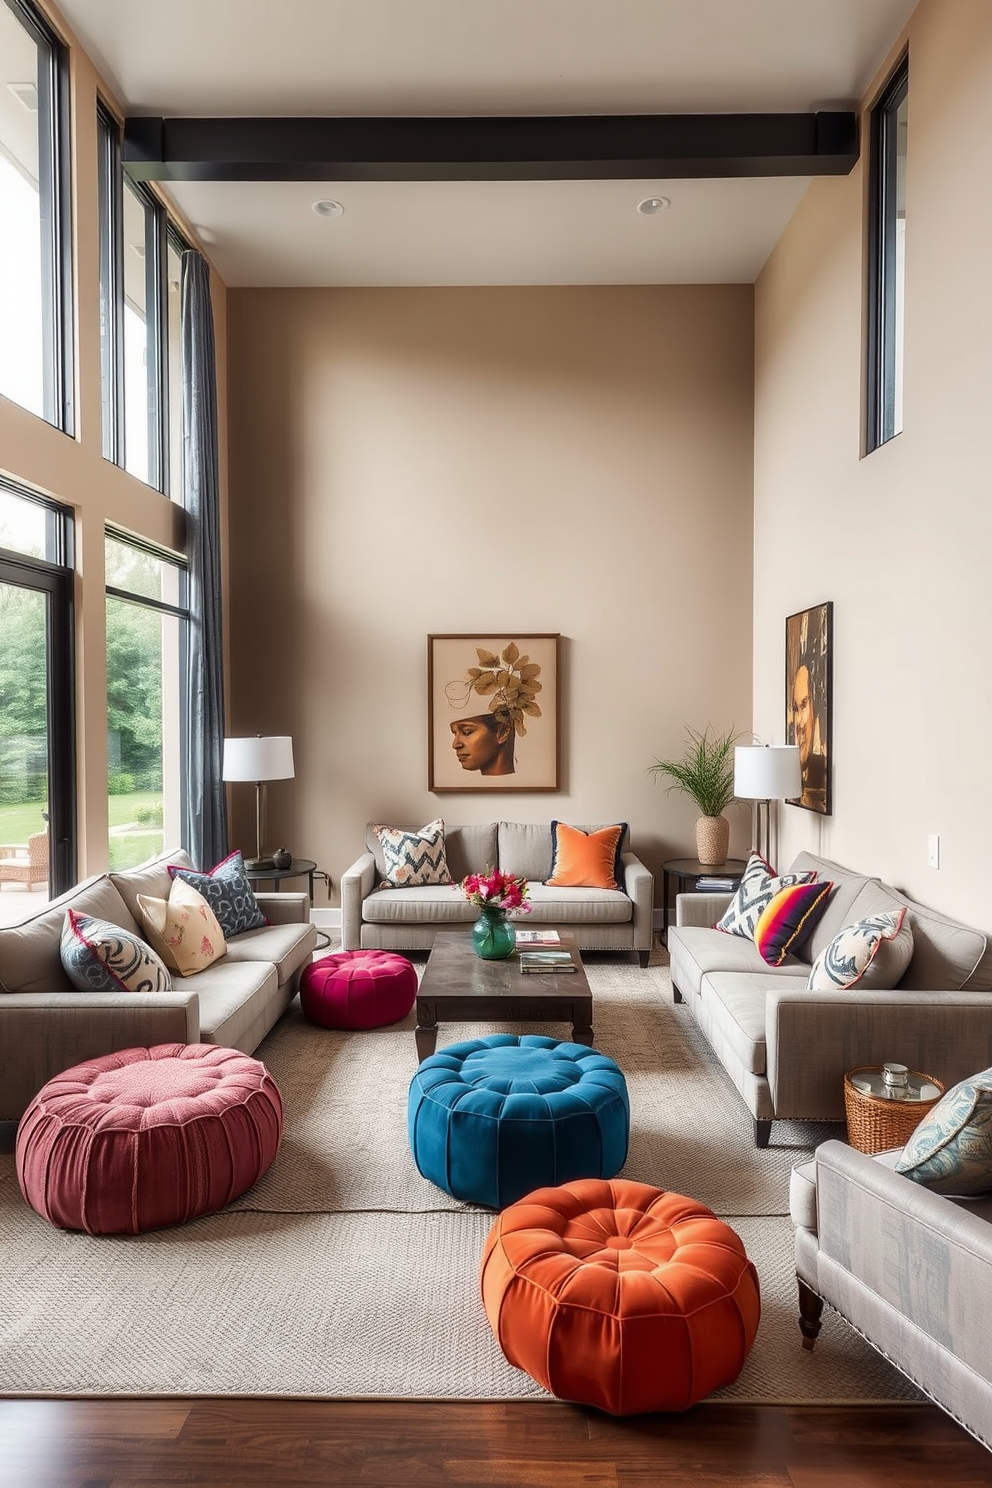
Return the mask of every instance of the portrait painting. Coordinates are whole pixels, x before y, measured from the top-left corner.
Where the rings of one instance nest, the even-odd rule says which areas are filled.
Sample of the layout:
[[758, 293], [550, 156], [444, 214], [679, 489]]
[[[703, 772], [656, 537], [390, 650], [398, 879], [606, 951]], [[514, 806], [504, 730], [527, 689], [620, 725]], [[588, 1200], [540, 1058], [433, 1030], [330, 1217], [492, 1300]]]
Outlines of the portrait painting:
[[555, 791], [559, 789], [559, 635], [551, 634], [526, 635], [510, 632], [502, 634], [428, 635], [428, 789], [434, 792], [497, 791]]
[[825, 815], [831, 814], [832, 602], [826, 602], [786, 617], [786, 742], [799, 747], [802, 779], [802, 795], [787, 803]]

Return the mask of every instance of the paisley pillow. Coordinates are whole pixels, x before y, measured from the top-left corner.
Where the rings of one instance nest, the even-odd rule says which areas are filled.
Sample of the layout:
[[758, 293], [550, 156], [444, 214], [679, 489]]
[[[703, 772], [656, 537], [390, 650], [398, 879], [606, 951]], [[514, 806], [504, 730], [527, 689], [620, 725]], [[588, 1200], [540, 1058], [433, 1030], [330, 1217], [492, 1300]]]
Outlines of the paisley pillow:
[[763, 911], [781, 890], [796, 884], [813, 882], [816, 878], [815, 871], [775, 876], [774, 871], [760, 854], [752, 853], [733, 900], [714, 928], [735, 935], [754, 940], [756, 926]]
[[171, 982], [167, 968], [157, 954], [134, 934], [109, 922], [69, 909], [66, 913], [60, 944], [60, 957], [67, 976], [76, 989], [85, 992], [158, 992], [171, 990]]
[[245, 872], [241, 850], [236, 850], [207, 874], [176, 865], [168, 865], [168, 872], [173, 879], [179, 878], [191, 885], [202, 895], [213, 912], [225, 938], [230, 938], [246, 931], [262, 927], [268, 922], [260, 910]]
[[953, 1087], [933, 1106], [914, 1131], [896, 1164], [896, 1170], [913, 1181], [936, 1192], [960, 1196], [975, 1196], [992, 1192], [992, 1069], [988, 1069]]
[[856, 986], [872, 987], [878, 990], [891, 990], [898, 985], [911, 960], [914, 946], [912, 930], [905, 907], [895, 911], [883, 911], [842, 929], [814, 961], [807, 983], [807, 989], [817, 991], [845, 990]]

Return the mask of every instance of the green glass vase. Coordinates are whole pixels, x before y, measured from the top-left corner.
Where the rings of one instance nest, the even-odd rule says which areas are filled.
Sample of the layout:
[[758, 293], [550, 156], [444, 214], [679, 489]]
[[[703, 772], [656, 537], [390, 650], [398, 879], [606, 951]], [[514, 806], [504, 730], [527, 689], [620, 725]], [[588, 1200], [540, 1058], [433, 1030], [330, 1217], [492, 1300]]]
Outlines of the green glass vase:
[[515, 932], [502, 909], [492, 907], [482, 909], [479, 917], [473, 926], [472, 933], [473, 947], [477, 956], [483, 959], [504, 959], [511, 955], [515, 948], [516, 941]]

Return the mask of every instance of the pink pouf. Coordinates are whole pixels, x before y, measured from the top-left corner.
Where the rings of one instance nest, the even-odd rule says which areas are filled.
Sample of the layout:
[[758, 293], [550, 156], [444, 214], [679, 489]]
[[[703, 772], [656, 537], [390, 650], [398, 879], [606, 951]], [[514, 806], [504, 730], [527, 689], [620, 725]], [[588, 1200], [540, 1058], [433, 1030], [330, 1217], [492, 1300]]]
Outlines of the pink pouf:
[[397, 953], [370, 949], [339, 952], [323, 957], [303, 969], [300, 986], [300, 998], [304, 1014], [312, 1022], [328, 1028], [357, 1030], [372, 1028], [396, 1022], [408, 1015], [416, 999], [418, 983], [415, 970], [410, 961]]
[[16, 1143], [17, 1174], [25, 1199], [38, 1213], [60, 1227], [93, 1234], [132, 1234], [187, 1221], [221, 1208], [253, 1185], [271, 1165], [281, 1141], [283, 1114], [280, 1092], [263, 1064], [240, 1051], [207, 1044], [167, 1044], [121, 1051], [77, 1065], [47, 1083], [32, 1102], [19, 1124]]

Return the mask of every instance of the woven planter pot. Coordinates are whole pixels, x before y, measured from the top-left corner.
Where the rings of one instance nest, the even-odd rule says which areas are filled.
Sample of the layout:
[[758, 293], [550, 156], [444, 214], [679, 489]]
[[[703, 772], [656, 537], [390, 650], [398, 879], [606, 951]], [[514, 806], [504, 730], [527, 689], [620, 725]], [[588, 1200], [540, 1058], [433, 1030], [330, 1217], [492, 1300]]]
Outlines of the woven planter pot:
[[730, 834], [730, 824], [728, 819], [722, 816], [704, 816], [697, 819], [695, 829], [698, 862], [706, 866], [720, 866], [726, 861], [728, 851]]

